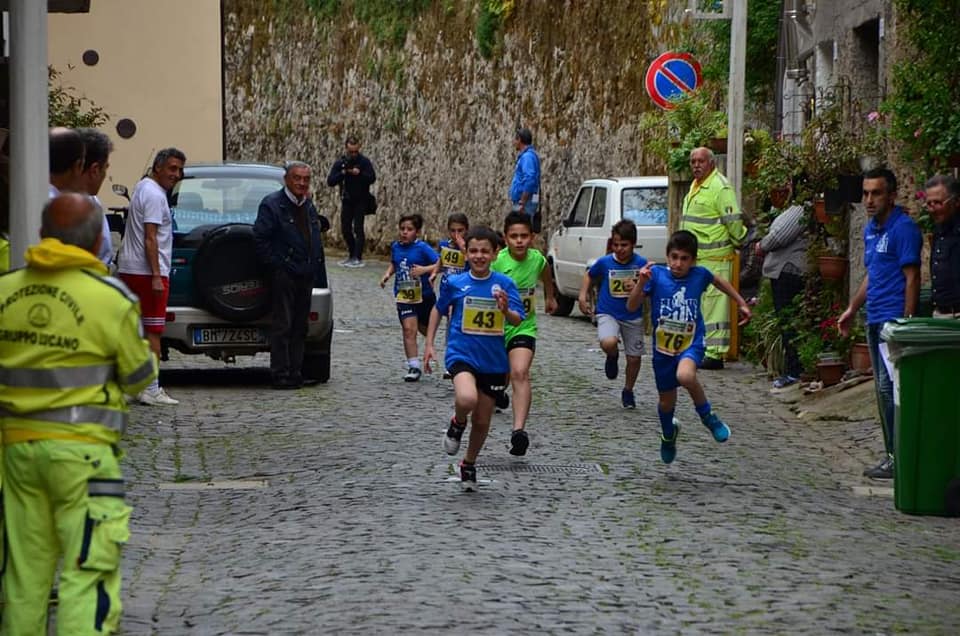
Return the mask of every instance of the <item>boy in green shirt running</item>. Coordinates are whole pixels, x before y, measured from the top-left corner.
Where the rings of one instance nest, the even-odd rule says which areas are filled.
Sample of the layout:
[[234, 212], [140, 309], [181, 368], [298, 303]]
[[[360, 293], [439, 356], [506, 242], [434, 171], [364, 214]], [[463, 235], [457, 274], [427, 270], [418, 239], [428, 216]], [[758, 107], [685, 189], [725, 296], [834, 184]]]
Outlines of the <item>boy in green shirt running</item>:
[[504, 236], [508, 249], [501, 249], [491, 269], [511, 277], [519, 289], [526, 317], [518, 326], [506, 325], [504, 334], [510, 369], [510, 381], [513, 387], [513, 428], [510, 453], [519, 456], [525, 455], [530, 440], [524, 428], [530, 408], [532, 397], [530, 370], [535, 351], [537, 331], [535, 293], [538, 280], [543, 283], [546, 313], [553, 313], [557, 308], [551, 271], [542, 252], [530, 248], [534, 236], [530, 216], [524, 213], [510, 213], [504, 222]]

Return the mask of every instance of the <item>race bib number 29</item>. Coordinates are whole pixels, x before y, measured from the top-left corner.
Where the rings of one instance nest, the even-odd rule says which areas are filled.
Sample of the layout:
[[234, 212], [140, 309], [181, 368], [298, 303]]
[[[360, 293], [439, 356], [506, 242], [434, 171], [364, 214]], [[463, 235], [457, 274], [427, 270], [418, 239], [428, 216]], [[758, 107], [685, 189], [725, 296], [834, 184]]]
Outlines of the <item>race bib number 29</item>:
[[610, 295], [615, 298], [627, 298], [640, 271], [632, 268], [628, 270], [608, 270], [608, 278]]
[[502, 336], [504, 331], [504, 316], [498, 307], [495, 299], [469, 296], [464, 298], [461, 326], [461, 331], [465, 334], [487, 336]]

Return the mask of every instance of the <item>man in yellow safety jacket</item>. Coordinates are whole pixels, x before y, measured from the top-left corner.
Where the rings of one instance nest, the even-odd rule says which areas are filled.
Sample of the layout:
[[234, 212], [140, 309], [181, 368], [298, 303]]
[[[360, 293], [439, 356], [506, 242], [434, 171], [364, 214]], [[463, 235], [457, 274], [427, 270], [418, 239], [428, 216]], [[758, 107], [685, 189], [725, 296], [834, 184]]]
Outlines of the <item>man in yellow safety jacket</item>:
[[[684, 198], [680, 228], [691, 232], [698, 238], [698, 263], [726, 280], [732, 280], [732, 266], [736, 250], [747, 234], [734, 190], [727, 179], [716, 168], [715, 157], [710, 149], [702, 147], [693, 150], [690, 155], [690, 164], [694, 179], [691, 189]], [[702, 296], [701, 307], [706, 329], [705, 336], [706, 354], [700, 368], [709, 369], [721, 369], [730, 344], [731, 330], [729, 301], [726, 295], [712, 285]]]
[[126, 394], [136, 394], [157, 375], [156, 361], [143, 335], [137, 298], [122, 283], [107, 276], [107, 268], [96, 256], [101, 239], [102, 209], [88, 196], [70, 193], [51, 199], [43, 210], [40, 243], [26, 250], [26, 267], [0, 275], [0, 414], [5, 472], [3, 494], [9, 555], [3, 579], [2, 633], [6, 636], [33, 636], [46, 633], [47, 605], [58, 561], [62, 557], [56, 630], [60, 636], [114, 633], [120, 619], [120, 549], [129, 537], [128, 522], [131, 508], [124, 503], [124, 485], [118, 462], [118, 444], [127, 420]]

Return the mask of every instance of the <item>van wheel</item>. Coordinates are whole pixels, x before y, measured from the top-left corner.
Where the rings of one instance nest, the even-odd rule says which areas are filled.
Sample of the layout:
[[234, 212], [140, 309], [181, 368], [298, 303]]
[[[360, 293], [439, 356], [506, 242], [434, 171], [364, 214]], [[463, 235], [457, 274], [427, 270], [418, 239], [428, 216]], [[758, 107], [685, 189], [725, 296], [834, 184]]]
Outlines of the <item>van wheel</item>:
[[563, 295], [556, 291], [555, 294], [557, 304], [557, 308], [553, 315], [562, 317], [569, 316], [573, 309], [575, 304], [575, 299]]

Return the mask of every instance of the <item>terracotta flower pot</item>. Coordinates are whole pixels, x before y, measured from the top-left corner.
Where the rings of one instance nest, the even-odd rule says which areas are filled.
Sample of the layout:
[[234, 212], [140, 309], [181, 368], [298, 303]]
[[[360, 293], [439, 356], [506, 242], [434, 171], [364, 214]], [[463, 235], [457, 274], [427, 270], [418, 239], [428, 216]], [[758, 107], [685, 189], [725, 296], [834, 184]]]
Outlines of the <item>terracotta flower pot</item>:
[[867, 343], [854, 343], [851, 349], [850, 358], [850, 365], [852, 369], [863, 372], [868, 372], [872, 370], [869, 352], [869, 348]]
[[727, 138], [711, 138], [708, 143], [708, 147], [715, 153], [720, 154], [727, 154]]
[[820, 362], [816, 365], [818, 377], [824, 386], [831, 386], [839, 383], [843, 376], [847, 366], [841, 361], [835, 362]]
[[814, 200], [814, 217], [817, 222], [821, 224], [825, 224], [829, 222], [829, 218], [826, 211], [826, 203], [824, 199], [820, 198]]
[[822, 279], [827, 280], [842, 280], [846, 271], [847, 263], [847, 259], [843, 257], [831, 256], [819, 256], [817, 260], [820, 274]]

